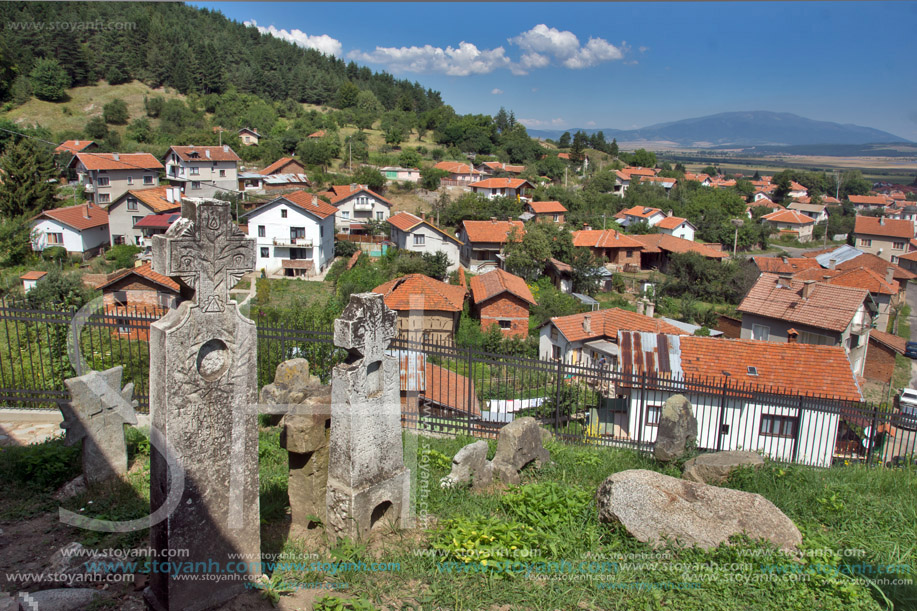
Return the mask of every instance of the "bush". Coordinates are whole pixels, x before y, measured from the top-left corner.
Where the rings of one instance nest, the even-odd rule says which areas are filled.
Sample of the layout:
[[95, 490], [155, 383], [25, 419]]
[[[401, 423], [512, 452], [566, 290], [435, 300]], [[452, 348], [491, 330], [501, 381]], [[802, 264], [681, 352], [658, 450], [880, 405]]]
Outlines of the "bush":
[[56, 438], [43, 443], [24, 446], [5, 447], [0, 454], [0, 479], [42, 489], [56, 489], [80, 473], [80, 446], [67, 446], [62, 438]]
[[30, 73], [31, 84], [35, 96], [41, 100], [56, 102], [66, 99], [66, 90], [70, 85], [70, 77], [56, 59], [47, 58], [38, 60]]
[[339, 241], [335, 243], [334, 250], [335, 256], [344, 257], [352, 257], [353, 255], [359, 248], [356, 243], [347, 241]]
[[54, 246], [53, 247], [45, 248], [41, 254], [41, 258], [47, 261], [52, 261], [60, 263], [68, 259], [68, 252], [63, 246]]
[[109, 124], [123, 125], [127, 123], [129, 119], [129, 114], [127, 106], [123, 100], [119, 98], [103, 106], [103, 117], [105, 122]]
[[105, 259], [114, 263], [116, 269], [128, 268], [134, 266], [135, 255], [141, 251], [139, 246], [127, 244], [121, 244], [112, 247], [105, 253]]

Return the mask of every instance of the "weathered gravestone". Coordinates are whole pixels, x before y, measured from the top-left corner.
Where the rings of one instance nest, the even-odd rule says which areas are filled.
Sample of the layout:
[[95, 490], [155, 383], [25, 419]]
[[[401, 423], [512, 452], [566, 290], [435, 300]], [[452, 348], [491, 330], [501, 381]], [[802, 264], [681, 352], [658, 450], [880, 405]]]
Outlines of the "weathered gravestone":
[[662, 407], [657, 429], [657, 434], [654, 446], [654, 457], [661, 462], [671, 462], [684, 455], [692, 445], [696, 443], [698, 425], [691, 404], [686, 397], [679, 395], [673, 395], [666, 400]]
[[[177, 558], [197, 565], [193, 574], [176, 577], [162, 571], [153, 571], [144, 597], [150, 607], [157, 610], [182, 611], [209, 609], [244, 591], [244, 581], [258, 577], [257, 563], [260, 558], [258, 448], [256, 397], [256, 330], [252, 321], [241, 315], [235, 302], [229, 300], [229, 290], [245, 272], [254, 269], [254, 240], [246, 238], [231, 220], [229, 204], [215, 200], [184, 199], [181, 216], [164, 235], [153, 237], [153, 270], [180, 281], [184, 296], [194, 296], [150, 326], [150, 397], [152, 426], [163, 434], [169, 450], [184, 473], [184, 489], [179, 506], [164, 520], [151, 527], [151, 543], [159, 558]], [[156, 450], [151, 457], [151, 508], [156, 509], [165, 501], [172, 482], [165, 457]], [[255, 564], [246, 571], [229, 573], [233, 553]]]
[[396, 330], [397, 314], [386, 306], [381, 295], [370, 293], [354, 294], [341, 316], [334, 323], [334, 344], [349, 351], [347, 362], [334, 367], [332, 374], [332, 409], [327, 500], [327, 533], [333, 540], [348, 536], [353, 539], [366, 538], [375, 524], [389, 522], [404, 527], [410, 526], [410, 474], [403, 464], [399, 371], [397, 359], [384, 353]]
[[123, 424], [136, 424], [135, 401], [133, 401], [133, 383], [121, 388], [123, 366], [118, 366], [101, 372], [93, 371], [85, 375], [65, 380], [65, 384], [71, 395], [71, 402], [59, 405], [64, 418], [60, 426], [66, 430], [66, 443], [71, 446], [83, 439], [82, 452], [83, 479], [90, 485], [125, 475], [128, 468], [128, 460]]

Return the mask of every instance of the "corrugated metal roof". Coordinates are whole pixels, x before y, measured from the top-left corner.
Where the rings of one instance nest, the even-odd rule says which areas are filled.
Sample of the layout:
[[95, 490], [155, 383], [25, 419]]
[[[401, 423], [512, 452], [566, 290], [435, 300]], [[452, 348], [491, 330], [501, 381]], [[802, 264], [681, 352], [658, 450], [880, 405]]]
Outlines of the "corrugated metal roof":
[[400, 384], [400, 388], [402, 392], [424, 392], [426, 388], [425, 377], [426, 355], [422, 352], [407, 350], [389, 350], [388, 354], [397, 358], [399, 362]]
[[829, 268], [831, 259], [835, 260], [836, 265], [850, 260], [863, 254], [863, 252], [849, 245], [844, 245], [832, 251], [815, 256], [817, 262], [824, 268]]
[[618, 344], [620, 352], [619, 363], [621, 368], [624, 372], [637, 374], [643, 373], [665, 377], [682, 378], [684, 374], [681, 363], [680, 342], [680, 336], [634, 331], [618, 331]]

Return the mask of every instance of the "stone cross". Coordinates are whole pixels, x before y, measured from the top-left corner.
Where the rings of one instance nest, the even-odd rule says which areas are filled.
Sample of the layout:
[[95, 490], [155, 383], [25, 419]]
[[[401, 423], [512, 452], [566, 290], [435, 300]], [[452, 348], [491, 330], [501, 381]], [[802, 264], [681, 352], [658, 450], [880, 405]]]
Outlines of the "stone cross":
[[123, 366], [118, 366], [102, 372], [93, 371], [85, 375], [67, 379], [65, 383], [71, 395], [71, 402], [60, 406], [64, 419], [61, 425], [66, 431], [66, 444], [73, 445], [83, 439], [82, 452], [83, 475], [87, 484], [93, 484], [122, 476], [128, 471], [128, 460], [124, 432], [124, 424], [137, 424], [137, 419], [135, 411], [136, 401], [133, 401], [133, 383], [121, 388]]
[[386, 306], [381, 295], [370, 293], [354, 294], [340, 318], [335, 321], [334, 344], [349, 351], [347, 362], [333, 368], [328, 487], [326, 502], [327, 533], [333, 540], [348, 536], [355, 540], [367, 538], [374, 526], [389, 523], [404, 527], [410, 526], [410, 472], [404, 467], [402, 444], [399, 370], [397, 358], [385, 355], [385, 349], [396, 333], [397, 314]]
[[[153, 237], [153, 270], [180, 281], [194, 296], [150, 326], [150, 404], [152, 426], [163, 435], [171, 457], [178, 463], [185, 481], [180, 504], [167, 518], [151, 527], [151, 543], [160, 558], [181, 558], [207, 568], [192, 577], [179, 579], [165, 572], [153, 572], [144, 597], [152, 610], [187, 611], [214, 607], [244, 591], [244, 582], [259, 577], [260, 548], [256, 363], [257, 338], [254, 323], [239, 312], [236, 303], [228, 298], [233, 281], [254, 268], [254, 240], [245, 237], [231, 219], [228, 203], [217, 200], [185, 199], [182, 205], [182, 217], [163, 235]], [[165, 455], [153, 450], [151, 458], [151, 510], [165, 503], [172, 482]], [[234, 554], [254, 564], [245, 571], [228, 573]]]

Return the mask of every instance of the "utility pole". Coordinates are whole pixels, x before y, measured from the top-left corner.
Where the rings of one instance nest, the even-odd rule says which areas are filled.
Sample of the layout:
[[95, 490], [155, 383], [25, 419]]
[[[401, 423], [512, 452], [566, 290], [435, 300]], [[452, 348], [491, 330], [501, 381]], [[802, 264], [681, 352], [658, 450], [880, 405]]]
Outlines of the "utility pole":
[[349, 165], [349, 170], [352, 174], [352, 140], [348, 140], [348, 150], [349, 160], [348, 167]]
[[566, 190], [567, 187], [567, 168], [565, 165], [564, 184]]

